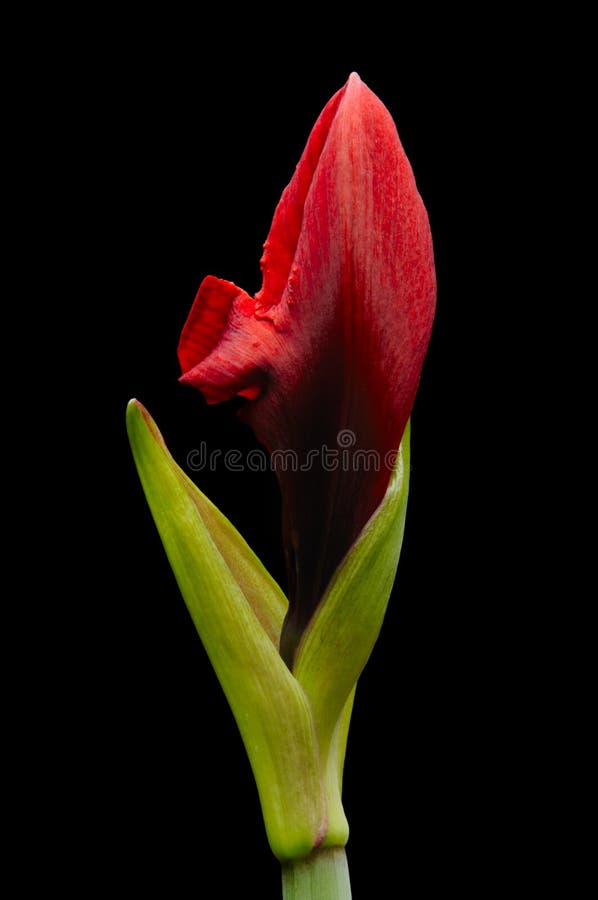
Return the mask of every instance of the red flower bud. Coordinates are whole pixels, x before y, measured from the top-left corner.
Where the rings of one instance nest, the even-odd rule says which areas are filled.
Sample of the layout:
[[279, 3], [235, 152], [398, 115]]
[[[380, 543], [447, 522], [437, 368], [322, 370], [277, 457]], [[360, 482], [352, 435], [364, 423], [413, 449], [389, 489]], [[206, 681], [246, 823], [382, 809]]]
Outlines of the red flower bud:
[[232, 283], [208, 276], [202, 283], [180, 339], [179, 357], [183, 372], [181, 380], [199, 389], [211, 404], [239, 395], [248, 398], [241, 415], [270, 450], [294, 451], [296, 463], [277, 470], [283, 501], [283, 528], [289, 580], [289, 614], [283, 630], [281, 649], [290, 665], [296, 646], [334, 571], [381, 500], [389, 480], [388, 454], [398, 449], [414, 400], [433, 321], [436, 288], [432, 244], [427, 214], [391, 116], [378, 98], [354, 75], [328, 103], [316, 123], [294, 175], [276, 209], [262, 258], [263, 286], [254, 299]]

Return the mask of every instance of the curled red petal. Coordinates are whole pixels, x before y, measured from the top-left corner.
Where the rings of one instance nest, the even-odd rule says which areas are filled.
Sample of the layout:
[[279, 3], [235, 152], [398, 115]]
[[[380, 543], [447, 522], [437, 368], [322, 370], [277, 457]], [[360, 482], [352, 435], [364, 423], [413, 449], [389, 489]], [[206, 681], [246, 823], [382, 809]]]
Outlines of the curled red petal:
[[209, 403], [221, 402], [237, 394], [254, 400], [261, 391], [264, 379], [262, 370], [256, 361], [259, 342], [251, 338], [251, 325], [255, 310], [255, 300], [233, 283], [213, 276], [207, 276], [201, 284], [179, 340], [178, 355], [183, 374], [180, 380], [200, 389]]
[[233, 283], [207, 275], [201, 284], [181, 335], [178, 348], [178, 356], [182, 371], [186, 373], [203, 360], [217, 345], [227, 325], [231, 305], [238, 295], [246, 294]]
[[382, 498], [391, 472], [385, 459], [397, 449], [412, 407], [431, 330], [435, 304], [435, 279], [432, 245], [427, 215], [391, 117], [378, 98], [353, 74], [343, 89], [332, 98], [317, 121], [295, 173], [276, 210], [262, 260], [263, 287], [254, 300], [227, 281], [205, 280], [181, 339], [186, 381], [200, 389], [211, 403], [238, 394], [251, 398], [242, 414], [274, 454], [292, 451], [296, 464], [277, 467], [283, 502], [283, 529], [289, 577], [289, 615], [283, 631], [282, 652], [290, 662], [296, 646], [335, 569]]

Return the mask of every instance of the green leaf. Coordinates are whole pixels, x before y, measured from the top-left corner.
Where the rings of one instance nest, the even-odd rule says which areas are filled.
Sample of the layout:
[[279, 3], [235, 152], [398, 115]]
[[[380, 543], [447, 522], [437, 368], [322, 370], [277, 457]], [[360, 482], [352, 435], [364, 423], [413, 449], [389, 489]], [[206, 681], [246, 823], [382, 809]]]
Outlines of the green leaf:
[[198, 488], [176, 463], [168, 451], [162, 436], [154, 421], [142, 405], [134, 401], [130, 402], [138, 406], [152, 435], [163, 451], [175, 474], [180, 478], [215, 544], [228, 566], [234, 578], [241, 588], [259, 620], [277, 648], [279, 648], [282, 625], [288, 608], [288, 600], [278, 585], [234, 526]]
[[[333, 730], [328, 749], [324, 746], [322, 755], [325, 762], [324, 779], [328, 821], [327, 826], [327, 833], [323, 842], [323, 846], [344, 846], [348, 840], [349, 828], [342, 802], [342, 787], [345, 753], [356, 687], [354, 686], [347, 699], [340, 715]], [[324, 739], [328, 741], [328, 736], [324, 734]]]
[[354, 688], [378, 637], [395, 577], [403, 536], [408, 495], [410, 457], [409, 450], [410, 426], [408, 422], [385, 496], [340, 565], [305, 632], [295, 658], [294, 675], [304, 688], [312, 707], [321, 754], [324, 762], [328, 817], [328, 827], [325, 844], [331, 846], [346, 843], [348, 828], [341, 801], [342, 768]]
[[[253, 770], [260, 797], [269, 843], [279, 860], [291, 859], [308, 854], [321, 838], [325, 811], [318, 747], [309, 700], [278, 654], [278, 638], [286, 604], [283, 594], [231, 524], [197, 488], [172, 459], [153, 420], [138, 401], [130, 401], [127, 411], [128, 434], [143, 488], [167, 554], [186, 603], [239, 727]], [[233, 845], [238, 839], [232, 819], [230, 834], [222, 837]]]

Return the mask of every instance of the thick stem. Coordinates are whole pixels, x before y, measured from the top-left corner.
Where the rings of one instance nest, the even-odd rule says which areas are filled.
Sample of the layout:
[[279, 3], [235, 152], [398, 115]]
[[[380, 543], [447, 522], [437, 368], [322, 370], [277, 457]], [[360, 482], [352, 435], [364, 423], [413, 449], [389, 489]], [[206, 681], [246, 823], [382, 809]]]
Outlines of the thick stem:
[[317, 849], [308, 857], [282, 864], [283, 900], [351, 900], [351, 889], [345, 849], [341, 847]]

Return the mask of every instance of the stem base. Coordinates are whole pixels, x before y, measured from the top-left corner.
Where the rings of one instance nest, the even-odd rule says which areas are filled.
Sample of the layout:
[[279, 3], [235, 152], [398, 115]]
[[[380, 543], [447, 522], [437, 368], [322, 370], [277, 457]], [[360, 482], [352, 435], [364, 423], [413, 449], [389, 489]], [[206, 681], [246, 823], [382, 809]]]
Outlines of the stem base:
[[310, 856], [283, 864], [282, 869], [283, 900], [351, 900], [351, 891], [348, 866], [344, 847], [316, 849]]

